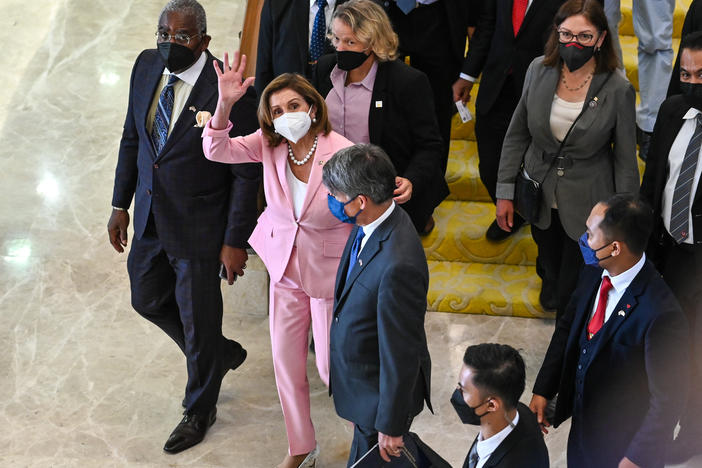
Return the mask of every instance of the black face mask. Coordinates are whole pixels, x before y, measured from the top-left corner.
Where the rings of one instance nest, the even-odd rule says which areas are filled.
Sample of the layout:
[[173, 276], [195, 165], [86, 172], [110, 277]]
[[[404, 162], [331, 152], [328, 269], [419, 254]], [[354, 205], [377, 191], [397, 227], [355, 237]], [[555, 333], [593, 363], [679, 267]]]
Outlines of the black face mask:
[[481, 423], [481, 418], [487, 414], [488, 412], [478, 415], [475, 411], [475, 409], [481, 406], [488, 401], [488, 400], [475, 407], [471, 407], [466, 404], [460, 389], [456, 389], [452, 395], [450, 401], [454, 408], [458, 416], [463, 424], [480, 425]]
[[188, 47], [172, 42], [162, 42], [157, 44], [159, 53], [162, 60], [170, 72], [178, 72], [187, 68], [195, 62], [196, 58], [194, 52]]
[[345, 71], [349, 71], [355, 69], [362, 65], [369, 56], [365, 52], [347, 51], [337, 51], [336, 54], [337, 60], [337, 64], [338, 68]]
[[698, 83], [690, 83], [680, 81], [680, 89], [687, 103], [691, 106], [699, 110], [702, 110], [702, 84]]
[[580, 68], [592, 58], [594, 54], [595, 45], [589, 46], [584, 46], [574, 41], [566, 43], [559, 43], [559, 54], [571, 72], [572, 72]]

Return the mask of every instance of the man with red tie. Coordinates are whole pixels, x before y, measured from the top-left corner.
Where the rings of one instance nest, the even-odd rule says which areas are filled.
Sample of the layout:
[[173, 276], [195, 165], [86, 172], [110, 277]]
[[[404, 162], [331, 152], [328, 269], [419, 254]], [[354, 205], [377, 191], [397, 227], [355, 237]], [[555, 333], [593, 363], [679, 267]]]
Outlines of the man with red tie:
[[[639, 199], [626, 195], [617, 195], [594, 206], [586, 223], [588, 229], [579, 241], [586, 265], [564, 315], [557, 325], [535, 384], [530, 405], [544, 431], [552, 422], [555, 428], [572, 415], [572, 423], [568, 441], [567, 458], [569, 468], [588, 467], [663, 467], [676, 423], [684, 404], [687, 379], [688, 337], [686, 320], [673, 294], [644, 254], [653, 223], [652, 210]], [[547, 401], [557, 396], [555, 414], [546, 415]]]

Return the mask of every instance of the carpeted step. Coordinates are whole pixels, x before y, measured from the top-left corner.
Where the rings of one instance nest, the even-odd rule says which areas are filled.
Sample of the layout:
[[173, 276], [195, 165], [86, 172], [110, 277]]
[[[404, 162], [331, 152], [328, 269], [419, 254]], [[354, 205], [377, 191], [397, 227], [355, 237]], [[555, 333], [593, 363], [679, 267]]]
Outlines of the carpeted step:
[[[634, 36], [633, 18], [632, 7], [633, 3], [632, 0], [621, 0], [621, 7], [622, 17], [619, 30], [619, 36]], [[676, 0], [676, 6], [674, 11], [673, 30], [673, 37], [680, 38], [681, 31], [685, 15], [692, 0]]]
[[445, 201], [433, 212], [437, 227], [422, 240], [428, 260], [460, 262], [474, 262], [495, 264], [524, 265], [534, 265], [537, 253], [536, 245], [532, 240], [529, 227], [525, 226], [506, 240], [499, 242], [488, 241], [485, 237], [485, 231], [495, 218], [495, 206], [488, 202]]
[[469, 140], [451, 140], [450, 150], [446, 174], [446, 179], [451, 193], [447, 199], [454, 200], [491, 201], [490, 197], [481, 180], [480, 179], [478, 165], [478, 152], [476, 142]]
[[428, 297], [428, 310], [444, 312], [484, 314], [491, 315], [546, 318], [554, 318], [555, 313], [544, 311], [539, 304], [538, 296], [541, 284], [533, 266], [526, 266], [494, 264], [429, 261], [430, 283]]

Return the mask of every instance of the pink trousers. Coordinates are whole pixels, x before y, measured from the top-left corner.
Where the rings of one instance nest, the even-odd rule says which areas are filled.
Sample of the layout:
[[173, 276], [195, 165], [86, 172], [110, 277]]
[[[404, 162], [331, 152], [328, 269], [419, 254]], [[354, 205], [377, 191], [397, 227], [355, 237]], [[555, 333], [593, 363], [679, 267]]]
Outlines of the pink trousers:
[[[328, 386], [329, 382], [329, 338], [333, 306], [333, 298], [312, 298], [302, 290], [297, 259], [297, 252], [294, 247], [290, 260], [281, 280], [270, 285], [270, 330], [273, 362], [277, 388], [285, 421], [290, 455], [298, 455], [310, 452], [315, 448], [316, 442], [314, 428], [311, 420], [309, 386], [306, 370], [306, 364], [308, 352], [308, 334], [311, 324], [315, 347], [316, 365], [322, 381]], [[322, 281], [335, 281], [334, 277], [318, 279]]]

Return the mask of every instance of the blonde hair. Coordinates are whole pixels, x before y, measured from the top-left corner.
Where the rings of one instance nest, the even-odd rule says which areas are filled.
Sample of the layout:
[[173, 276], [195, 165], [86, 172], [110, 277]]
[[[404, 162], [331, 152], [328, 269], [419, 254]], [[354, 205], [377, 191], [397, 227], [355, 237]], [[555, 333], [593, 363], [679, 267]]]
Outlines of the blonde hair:
[[399, 42], [398, 38], [385, 11], [377, 4], [371, 0], [351, 0], [338, 6], [332, 19], [338, 19], [348, 25], [361, 42], [367, 45], [380, 61], [387, 61], [396, 59]]
[[276, 147], [283, 141], [283, 137], [275, 132], [270, 102], [271, 95], [278, 91], [285, 89], [289, 89], [301, 95], [308, 105], [315, 107], [316, 111], [315, 120], [317, 121], [312, 123], [309, 131], [314, 135], [321, 133], [328, 136], [332, 129], [328, 117], [328, 113], [326, 104], [324, 99], [310, 83], [307, 79], [298, 74], [288, 73], [284, 73], [275, 78], [262, 92], [258, 108], [258, 118], [260, 128], [270, 147]]

